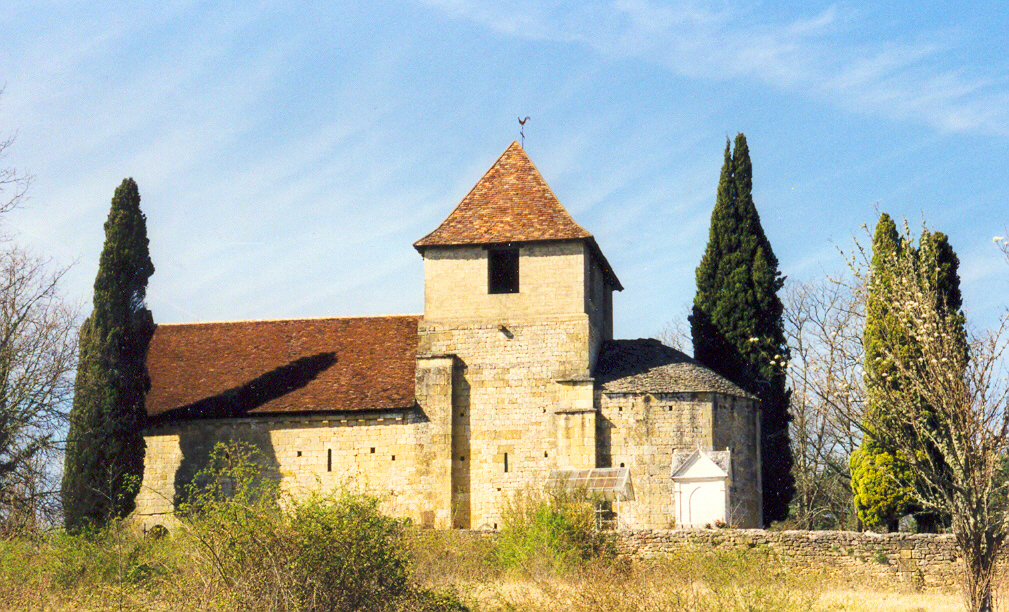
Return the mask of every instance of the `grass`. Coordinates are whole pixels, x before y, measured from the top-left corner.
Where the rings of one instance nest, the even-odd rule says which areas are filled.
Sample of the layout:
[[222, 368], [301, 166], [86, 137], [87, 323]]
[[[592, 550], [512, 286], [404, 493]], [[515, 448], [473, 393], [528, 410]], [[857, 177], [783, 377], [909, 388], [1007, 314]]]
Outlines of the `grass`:
[[[766, 552], [727, 553], [685, 552], [675, 557], [631, 562], [615, 559], [595, 559], [564, 569], [507, 567], [498, 561], [493, 537], [456, 532], [409, 530], [404, 533], [411, 586], [417, 601], [399, 600], [399, 610], [461, 610], [460, 604], [475, 612], [611, 611], [616, 612], [744, 611], [751, 612], [950, 612], [963, 609], [956, 593], [919, 593], [838, 586], [823, 578], [784, 573]], [[6, 610], [100, 610], [207, 611], [300, 609], [277, 601], [253, 601], [237, 590], [242, 583], [219, 576], [202, 543], [181, 529], [162, 540], [147, 539], [127, 526], [118, 525], [101, 533], [82, 537], [56, 533], [43, 538], [0, 541], [0, 607]]]
[[635, 561], [596, 559], [567, 570], [547, 570], [539, 563], [527, 568], [507, 568], [496, 561], [493, 539], [488, 536], [475, 537], [464, 532], [415, 532], [412, 541], [416, 577], [430, 587], [452, 587], [464, 605], [477, 612], [611, 611], [616, 612], [712, 612], [722, 610], [729, 612], [946, 612], [964, 609], [959, 597], [955, 592], [929, 593], [843, 585], [823, 576], [801, 575], [785, 571], [768, 551], [757, 549], [744, 552], [716, 553], [696, 550], [665, 558]]
[[883, 592], [847, 588], [823, 578], [789, 571], [767, 548], [718, 553], [698, 549], [659, 559], [631, 561], [617, 558], [612, 540], [595, 529], [593, 499], [579, 494], [522, 492], [503, 511], [504, 527], [497, 535], [476, 535], [468, 532], [419, 530], [379, 513], [379, 499], [344, 489], [298, 501], [281, 498], [274, 482], [262, 479], [249, 448], [223, 448], [190, 489], [173, 532], [162, 538], [148, 537], [120, 521], [99, 532], [72, 535], [60, 532], [0, 541], [0, 608], [7, 610], [230, 611], [507, 612], [842, 612], [910, 612], [962, 610], [958, 596]]

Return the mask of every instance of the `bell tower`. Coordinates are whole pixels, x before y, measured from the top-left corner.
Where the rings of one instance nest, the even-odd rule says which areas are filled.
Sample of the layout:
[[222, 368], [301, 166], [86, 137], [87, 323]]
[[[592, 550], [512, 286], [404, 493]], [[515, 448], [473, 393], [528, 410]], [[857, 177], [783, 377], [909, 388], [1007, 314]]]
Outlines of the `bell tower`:
[[496, 527], [503, 503], [515, 489], [557, 467], [596, 467], [596, 411], [592, 373], [601, 343], [612, 338], [612, 292], [623, 288], [591, 234], [572, 219], [518, 143], [513, 142], [439, 227], [414, 244], [425, 260], [425, 313], [419, 327], [419, 355], [426, 359], [452, 358], [452, 513], [454, 526], [467, 528]]

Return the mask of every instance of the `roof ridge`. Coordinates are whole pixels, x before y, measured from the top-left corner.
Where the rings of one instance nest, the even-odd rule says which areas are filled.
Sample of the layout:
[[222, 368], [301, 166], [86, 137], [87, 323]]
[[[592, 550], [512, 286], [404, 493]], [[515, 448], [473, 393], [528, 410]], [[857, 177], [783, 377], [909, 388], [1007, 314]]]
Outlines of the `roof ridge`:
[[174, 327], [230, 324], [270, 323], [283, 322], [319, 321], [338, 320], [365, 319], [421, 318], [423, 318], [423, 314], [400, 314], [398, 315], [372, 315], [350, 316], [330, 316], [308, 317], [261, 319], [244, 319], [186, 322], [164, 323], [154, 323], [159, 327]]

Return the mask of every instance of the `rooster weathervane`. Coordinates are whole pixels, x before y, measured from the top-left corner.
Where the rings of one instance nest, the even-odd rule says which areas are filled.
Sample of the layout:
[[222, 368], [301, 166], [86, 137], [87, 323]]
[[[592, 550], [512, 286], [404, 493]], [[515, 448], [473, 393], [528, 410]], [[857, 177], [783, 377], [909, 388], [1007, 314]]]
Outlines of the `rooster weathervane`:
[[520, 125], [520, 129], [521, 145], [524, 150], [524, 124], [531, 118], [527, 115], [524, 119], [520, 117], [517, 119]]

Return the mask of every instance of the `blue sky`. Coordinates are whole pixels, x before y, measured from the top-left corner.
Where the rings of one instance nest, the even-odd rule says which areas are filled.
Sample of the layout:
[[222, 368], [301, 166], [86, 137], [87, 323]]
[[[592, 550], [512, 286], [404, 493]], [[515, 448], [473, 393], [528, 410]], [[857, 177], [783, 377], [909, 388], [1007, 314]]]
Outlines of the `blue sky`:
[[410, 245], [438, 225], [511, 141], [519, 139], [516, 117], [529, 115], [525, 149], [573, 217], [595, 235], [626, 289], [615, 298], [616, 335], [627, 338], [650, 336], [684, 313], [694, 294], [694, 272], [705, 246], [726, 136], [746, 133], [754, 166], [754, 198], [784, 275], [801, 281], [845, 267], [838, 250], [875, 223], [877, 209], [947, 233], [960, 258], [965, 308], [975, 325], [991, 325], [1005, 308], [1009, 268], [991, 241], [1009, 225], [1009, 46], [1004, 13], [996, 4], [949, 7], [931, 3], [711, 2], [480, 2], [449, 0], [320, 3], [252, 2], [84, 3], [16, 0], [0, 14], [0, 132], [18, 131], [6, 161], [35, 175], [27, 206], [1, 220], [5, 232], [70, 269], [66, 292], [88, 310], [109, 201], [121, 179], [131, 175], [139, 183], [155, 267], [147, 299], [158, 322], [416, 313], [423, 310], [422, 259]]

